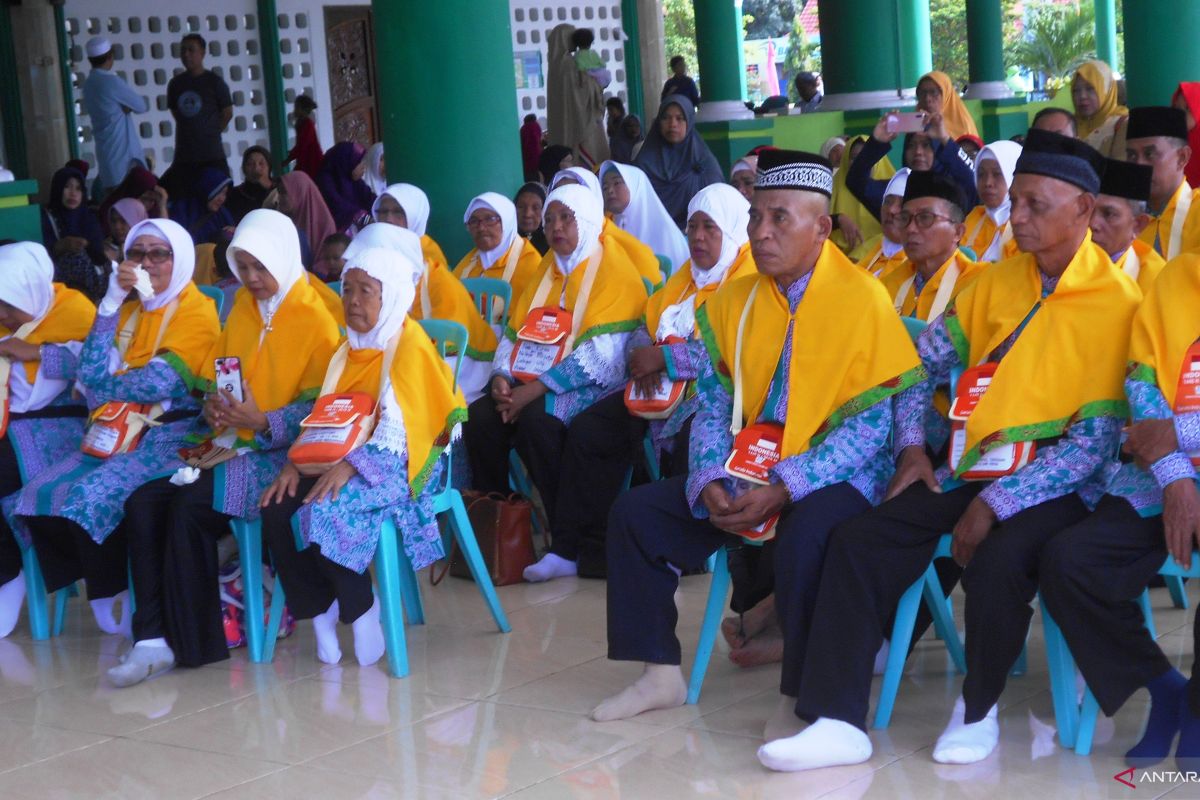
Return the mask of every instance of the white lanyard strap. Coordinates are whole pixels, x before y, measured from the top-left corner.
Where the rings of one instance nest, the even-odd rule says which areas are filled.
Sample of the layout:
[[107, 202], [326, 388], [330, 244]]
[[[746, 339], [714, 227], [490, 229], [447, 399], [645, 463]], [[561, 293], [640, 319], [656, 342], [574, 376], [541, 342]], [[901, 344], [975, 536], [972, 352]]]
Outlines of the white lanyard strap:
[[744, 332], [747, 321], [761, 283], [761, 278], [751, 290], [744, 305], [739, 321], [735, 342], [734, 367], [732, 376], [734, 387], [731, 431], [735, 436], [740, 433], [743, 427], [743, 410], [744, 398], [741, 368]]
[[[320, 396], [337, 393], [337, 386], [343, 373], [348, 360], [348, 353], [350, 349], [350, 344], [347, 340], [335, 353], [331, 359], [326, 372], [320, 392]], [[386, 377], [391, 364], [394, 359], [402, 331], [396, 334], [387, 344], [381, 366], [380, 389], [381, 393], [386, 382]]]
[[[132, 314], [118, 333], [117, 343], [116, 347], [122, 363], [122, 369], [127, 369], [129, 365], [125, 361], [125, 355], [131, 343], [136, 326], [141, 313], [140, 305]], [[169, 324], [179, 305], [179, 301], [177, 297], [167, 306], [152, 349], [152, 357], [158, 350]]]
[[893, 300], [895, 309], [897, 313], [901, 313], [905, 303], [908, 293], [912, 289], [916, 276], [916, 269], [914, 265], [914, 273], [904, 282], [900, 286]]
[[1140, 273], [1141, 262], [1140, 257], [1137, 253], [1135, 248], [1132, 243], [1127, 250], [1124, 258], [1123, 271], [1134, 281], [1138, 280]]
[[1185, 181], [1175, 208], [1167, 251], [1163, 254], [1165, 259], [1169, 260], [1180, 254], [1183, 231], [1189, 213], [1193, 198], [1192, 189]]
[[960, 274], [959, 260], [957, 252], [943, 275], [928, 316], [927, 321], [932, 321], [942, 314], [952, 298], [954, 289]]

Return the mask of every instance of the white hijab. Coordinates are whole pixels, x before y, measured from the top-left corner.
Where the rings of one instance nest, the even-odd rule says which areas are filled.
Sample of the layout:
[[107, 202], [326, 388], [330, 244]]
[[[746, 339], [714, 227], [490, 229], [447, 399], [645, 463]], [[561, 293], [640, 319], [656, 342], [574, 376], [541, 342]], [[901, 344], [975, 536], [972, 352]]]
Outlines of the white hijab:
[[414, 285], [418, 282], [426, 269], [420, 238], [410, 230], [388, 223], [371, 223], [358, 232], [342, 256], [348, 263], [367, 249], [380, 248], [397, 252], [418, 267], [413, 276]]
[[[688, 219], [698, 212], [706, 213], [722, 232], [721, 250], [716, 263], [706, 270], [691, 262], [692, 279], [700, 290], [723, 281], [743, 245], [748, 241], [749, 204], [738, 190], [727, 184], [712, 184], [700, 190], [688, 204]], [[695, 327], [695, 294], [663, 309], [655, 334], [658, 341], [673, 335], [690, 339]]]
[[41, 244], [30, 242], [18, 242], [13, 244], [0, 246], [0, 300], [29, 315], [39, 322], [49, 311], [53, 304], [54, 294], [53, 282], [54, 268], [48, 252]]
[[574, 214], [578, 230], [578, 245], [566, 259], [555, 252], [554, 256], [557, 267], [565, 275], [570, 275], [574, 269], [600, 247], [599, 238], [604, 221], [603, 206], [594, 193], [590, 189], [574, 184], [566, 184], [554, 190], [547, 196], [543, 212], [543, 224], [545, 224], [545, 215], [552, 202], [558, 202], [570, 209]]
[[[892, 176], [885, 188], [883, 199], [893, 195], [903, 198], [906, 189], [908, 176], [912, 173], [910, 168], [903, 167]], [[898, 252], [903, 249], [904, 244], [891, 241], [885, 233], [882, 238], [881, 247], [882, 254], [887, 258], [891, 258]]]
[[517, 216], [514, 203], [506, 197], [494, 192], [486, 192], [473, 198], [464, 214], [464, 225], [468, 222], [475, 210], [482, 208], [490, 209], [498, 215], [501, 221], [502, 231], [500, 244], [492, 250], [479, 252], [480, 260], [485, 270], [489, 268], [507, 254], [517, 236]]
[[292, 287], [304, 277], [298, 233], [292, 220], [280, 212], [267, 209], [257, 209], [249, 212], [239, 224], [227, 250], [227, 263], [234, 276], [241, 280], [234, 254], [239, 251], [244, 252], [258, 260], [279, 285], [277, 291], [270, 299], [257, 301], [264, 328], [269, 330], [272, 318]]
[[651, 248], [656, 255], [665, 255], [672, 263], [672, 271], [681, 267], [690, 257], [687, 241], [663, 205], [645, 173], [636, 166], [606, 160], [601, 167], [601, 187], [603, 183], [603, 176], [613, 170], [617, 171], [629, 190], [629, 203], [621, 213], [614, 216], [614, 223]]
[[741, 158], [733, 164], [730, 173], [730, 179], [737, 173], [743, 171], [747, 171], [757, 174], [757, 166], [758, 156], [752, 155]]
[[125, 250], [126, 254], [140, 236], [147, 235], [158, 239], [169, 245], [173, 253], [173, 263], [172, 272], [167, 289], [163, 292], [141, 301], [143, 308], [147, 311], [154, 311], [165, 306], [178, 297], [191, 282], [193, 276], [195, 263], [195, 245], [190, 235], [180, 224], [168, 219], [149, 219], [138, 223], [131, 228], [125, 240]]
[[[986, 145], [977, 155], [973, 171], [977, 184], [978, 180], [979, 165], [988, 159], [994, 161], [999, 165], [1007, 187], [1011, 187], [1016, 164], [1022, 152], [1022, 146], [1014, 142], [1003, 140]], [[1010, 199], [1006, 191], [1002, 204], [994, 209], [985, 207], [985, 212], [998, 226], [1007, 223], [1012, 205]]]
[[398, 183], [387, 186], [382, 194], [377, 198], [372, 207], [372, 215], [376, 216], [380, 200], [385, 194], [394, 198], [404, 211], [406, 216], [407, 228], [420, 237], [425, 234], [430, 212], [430, 206], [428, 198], [424, 191], [414, 185], [406, 183]]
[[396, 250], [377, 247], [370, 247], [361, 250], [348, 258], [343, 273], [353, 270], [361, 270], [382, 284], [381, 307], [377, 321], [369, 332], [361, 333], [347, 327], [347, 335], [351, 349], [386, 349], [388, 343], [401, 329], [415, 299], [415, 281], [412, 276], [418, 272], [418, 267], [404, 254]]
[[384, 146], [382, 142], [376, 142], [366, 151], [365, 160], [367, 165], [364, 175], [365, 182], [376, 196], [383, 194], [387, 186], [386, 178], [380, 165], [384, 155]]
[[589, 190], [601, 204], [603, 210], [603, 196], [600, 181], [592, 171], [583, 167], [575, 166], [560, 171], [553, 177], [550, 187], [551, 192], [560, 185], [564, 178], [571, 177]]

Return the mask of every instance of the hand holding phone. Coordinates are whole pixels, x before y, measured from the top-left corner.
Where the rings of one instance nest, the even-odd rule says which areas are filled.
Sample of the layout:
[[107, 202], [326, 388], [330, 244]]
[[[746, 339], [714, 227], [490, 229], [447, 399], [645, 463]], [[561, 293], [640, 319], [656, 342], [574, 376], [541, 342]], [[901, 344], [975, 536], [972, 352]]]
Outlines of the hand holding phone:
[[914, 112], [895, 112], [887, 116], [887, 127], [889, 132], [896, 133], [915, 133], [924, 132], [927, 124], [927, 113], [922, 111]]
[[214, 359], [214, 363], [218, 395], [224, 398], [223, 390], [229, 392], [239, 403], [244, 402], [241, 365], [239, 357], [223, 357]]

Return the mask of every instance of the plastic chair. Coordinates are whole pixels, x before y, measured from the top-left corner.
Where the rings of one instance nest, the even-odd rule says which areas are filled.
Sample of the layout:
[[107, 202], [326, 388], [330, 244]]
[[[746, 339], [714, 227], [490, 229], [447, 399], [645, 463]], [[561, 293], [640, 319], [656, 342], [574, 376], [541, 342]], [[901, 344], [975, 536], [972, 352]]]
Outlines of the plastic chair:
[[27, 547], [22, 544], [21, 550], [23, 575], [25, 579], [27, 611], [32, 638], [39, 641], [61, 635], [64, 626], [68, 599], [78, 593], [74, 586], [68, 587], [55, 593], [55, 616], [52, 624], [49, 614], [49, 600], [44, 580], [33, 545]]
[[674, 265], [670, 258], [661, 254], [656, 254], [664, 281], [670, 277], [673, 273]]
[[[724, 613], [727, 595], [731, 584], [731, 577], [728, 566], [727, 546], [722, 546], [707, 560], [707, 567], [712, 576], [696, 652], [688, 684], [687, 704], [696, 704], [699, 699], [708, 665]], [[742, 540], [746, 546], [762, 546], [757, 542]]]
[[657, 288], [649, 279], [643, 277], [642, 280], [644, 287], [648, 297], [654, 294]]
[[339, 297], [342, 295], [342, 281], [338, 280], [327, 284], [328, 288], [335, 292]]
[[[498, 324], [502, 330], [507, 327], [512, 297], [512, 286], [501, 279], [493, 278], [468, 278], [461, 281], [463, 285], [471, 296], [482, 317], [490, 324]], [[498, 316], [495, 312], [498, 303], [500, 312]]]
[[197, 287], [203, 294], [212, 299], [216, 306], [219, 318], [223, 314], [225, 302], [225, 292], [216, 286], [208, 285], [201, 285]]

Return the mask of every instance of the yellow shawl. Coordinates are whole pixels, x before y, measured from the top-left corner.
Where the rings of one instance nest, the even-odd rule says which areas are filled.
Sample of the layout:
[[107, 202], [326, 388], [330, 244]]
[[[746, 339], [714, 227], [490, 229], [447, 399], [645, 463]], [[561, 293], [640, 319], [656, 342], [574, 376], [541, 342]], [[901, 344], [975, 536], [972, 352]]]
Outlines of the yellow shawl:
[[789, 320], [794, 320], [789, 376], [791, 380], [782, 452], [784, 458], [798, 455], [818, 443], [847, 418], [914, 385], [926, 377], [916, 351], [879, 281], [850, 262], [835, 245], [827, 241], [813, 270], [810, 283], [794, 315], [774, 280], [761, 274], [747, 275], [728, 285], [707, 302], [697, 314], [697, 324], [720, 379], [730, 393], [738, 327], [752, 289], [759, 287], [745, 324], [742, 367], [746, 425], [754, 422], [762, 415], [771, 382], [784, 349], [783, 339]]
[[416, 286], [416, 298], [409, 315], [415, 319], [445, 319], [461, 323], [468, 331], [468, 344], [465, 356], [477, 361], [489, 361], [493, 358], [497, 343], [496, 334], [484, 319], [470, 294], [462, 284], [444, 264], [432, 262], [426, 257], [427, 270]]
[[[316, 399], [328, 364], [340, 337], [337, 323], [328, 312], [316, 288], [302, 279], [294, 284], [280, 304], [271, 321], [270, 330], [263, 334], [263, 321], [257, 301], [245, 288], [239, 289], [223, 330], [201, 367], [199, 375], [206, 392], [215, 392], [214, 358], [234, 356], [240, 359], [243, 379], [252, 392], [258, 407], [263, 412], [274, 411], [296, 401]], [[236, 447], [252, 447], [255, 443], [254, 431], [239, 429]]]
[[[1184, 179], [1160, 215], [1150, 217], [1151, 221], [1141, 233], [1139, 239], [1159, 252], [1165, 260], [1169, 260], [1183, 253], [1200, 252], [1200, 189], [1194, 190]], [[1168, 252], [1177, 211], [1177, 207], [1184, 192], [1191, 194], [1192, 198], [1188, 214], [1184, 220], [1181, 235], [1179, 252]]]
[[449, 270], [449, 266], [448, 261], [440, 245], [427, 234], [421, 234], [421, 241], [422, 251], [426, 261], [431, 267], [436, 265]]
[[198, 377], [211, 350], [220, 333], [220, 325], [214, 303], [190, 281], [176, 299], [178, 306], [172, 315], [157, 351], [152, 350], [167, 311], [174, 304], [168, 304], [154, 311], [146, 311], [138, 300], [125, 303], [120, 310], [118, 320], [118, 333], [114, 340], [114, 345], [120, 336], [120, 332], [133, 313], [139, 313], [124, 360], [129, 370], [144, 366], [157, 355], [174, 369], [189, 388], [195, 391], [199, 386]]
[[1128, 378], [1160, 388], [1169, 406], [1174, 406], [1182, 362], [1187, 351], [1200, 336], [1200, 320], [1194, 312], [1200, 305], [1200, 254], [1186, 254], [1167, 263], [1153, 287], [1147, 294], [1133, 321], [1129, 353]]
[[940, 71], [931, 71], [920, 78], [917, 85], [926, 78], [933, 81], [941, 91], [942, 99], [942, 113], [947, 134], [955, 140], [965, 135], [979, 136], [974, 120], [961, 98], [948, 75]]
[[[54, 295], [50, 309], [35, 329], [23, 340], [32, 345], [55, 344], [85, 340], [94, 321], [97, 309], [85, 295], [60, 283], [53, 283]], [[27, 380], [31, 385], [35, 382], [41, 359], [31, 361], [23, 362]], [[14, 333], [0, 325], [0, 337], [6, 337]]]
[[[1116, 267], [1135, 280], [1144, 296], [1148, 296], [1153, 286], [1166, 263], [1164, 259], [1148, 244], [1136, 238], [1127, 249], [1115, 263]], [[1137, 255], [1138, 267], [1136, 276], [1131, 274], [1130, 253]]]
[[1037, 303], [1042, 304], [998, 367], [989, 388], [968, 419], [966, 448], [957, 472], [967, 471], [983, 453], [1008, 443], [1060, 436], [1077, 420], [1113, 414], [1124, 418], [1127, 412], [1123, 383], [1130, 321], [1142, 297], [1134, 282], [1116, 269], [1101, 248], [1093, 243], [1089, 232], [1060, 279], [1054, 292], [1043, 300], [1041, 279], [1034, 255], [1025, 253], [988, 267], [959, 295], [944, 315], [946, 329], [963, 365], [973, 366], [982, 362], [1018, 328]]
[[[846, 185], [846, 179], [849, 169], [849, 161], [847, 157], [835, 174], [831, 205], [831, 214], [848, 216], [857, 225], [862, 233], [863, 242], [851, 251], [841, 230], [835, 230], [831, 237], [835, 244], [847, 253], [852, 260], [857, 260], [867, 251], [871, 240], [882, 233], [880, 222], [855, 198]], [[895, 174], [896, 170], [889, 158], [885, 157], [872, 166], [871, 179], [887, 181]], [[861, 135], [848, 138], [844, 152], [848, 155], [854, 143], [867, 141], [868, 136]]]
[[748, 243], [742, 246], [722, 281], [698, 290], [693, 279], [690, 259], [667, 281], [664, 287], [653, 294], [647, 302], [645, 312], [646, 326], [651, 338], [655, 338], [661, 315], [665, 308], [681, 302], [687, 297], [692, 296], [696, 311], [721, 288], [746, 275], [756, 273], [756, 267]]
[[[986, 206], [980, 205], [974, 208], [966, 217], [964, 221], [965, 230], [960, 244], [971, 249], [975, 254], [976, 259], [981, 259], [990, 246], [997, 233], [998, 227], [994, 221], [986, 214]], [[1013, 257], [1020, 252], [1015, 239], [1010, 238], [1003, 246], [1001, 260]]]
[[[453, 374], [417, 321], [410, 318], [405, 321], [390, 369], [391, 388], [402, 413], [408, 453], [407, 473], [413, 498], [420, 494], [442, 453], [450, 443], [453, 428], [467, 419], [467, 406], [461, 390], [455, 387]], [[384, 351], [373, 349], [349, 349], [345, 368], [337, 384], [337, 392], [363, 392], [379, 398]]]
[[[656, 255], [650, 247], [639, 240], [630, 233], [622, 229], [606, 216], [600, 237], [601, 243], [607, 245], [610, 241], [623, 250], [627, 259], [633, 264], [639, 274], [653, 286], [660, 286], [663, 281], [661, 266]], [[543, 260], [543, 266], [546, 258], [553, 261], [553, 250], [548, 250]]]
[[903, 264], [907, 260], [903, 247], [890, 257], [884, 256], [882, 250], [883, 239], [882, 234], [867, 240], [864, 244], [865, 254], [858, 262], [858, 266], [872, 274], [878, 273], [878, 277], [882, 279], [889, 271]]
[[485, 270], [479, 258], [478, 248], [473, 249], [454, 267], [453, 274], [460, 280], [481, 277], [503, 279], [507, 269], [509, 257], [514, 249], [518, 249], [519, 256], [510, 280], [513, 297], [517, 297], [522, 293], [537, 270], [542, 256], [529, 241], [519, 236], [514, 236], [514, 240], [509, 252]]
[[953, 256], [941, 266], [925, 285], [918, 296], [915, 289], [915, 281], [909, 281], [915, 274], [915, 268], [911, 261], [905, 260], [903, 264], [880, 278], [894, 303], [898, 292], [904, 288], [905, 296], [899, 312], [901, 316], [911, 316], [929, 322], [932, 306], [951, 263], [957, 261], [959, 269], [959, 274], [952, 290], [951, 299], [961, 293], [978, 275], [987, 264], [972, 261], [956, 249]]
[[1100, 103], [1098, 110], [1090, 117], [1076, 117], [1077, 137], [1082, 140], [1104, 125], [1111, 116], [1128, 116], [1128, 109], [1118, 104], [1118, 86], [1112, 71], [1108, 64], [1101, 60], [1091, 60], [1081, 65], [1076, 71], [1075, 76], [1080, 77], [1088, 83], [1097, 93]]
[[345, 328], [344, 308], [340, 297], [332, 288], [313, 273], [306, 272], [307, 281], [320, 300], [325, 309], [333, 318], [339, 327]]

